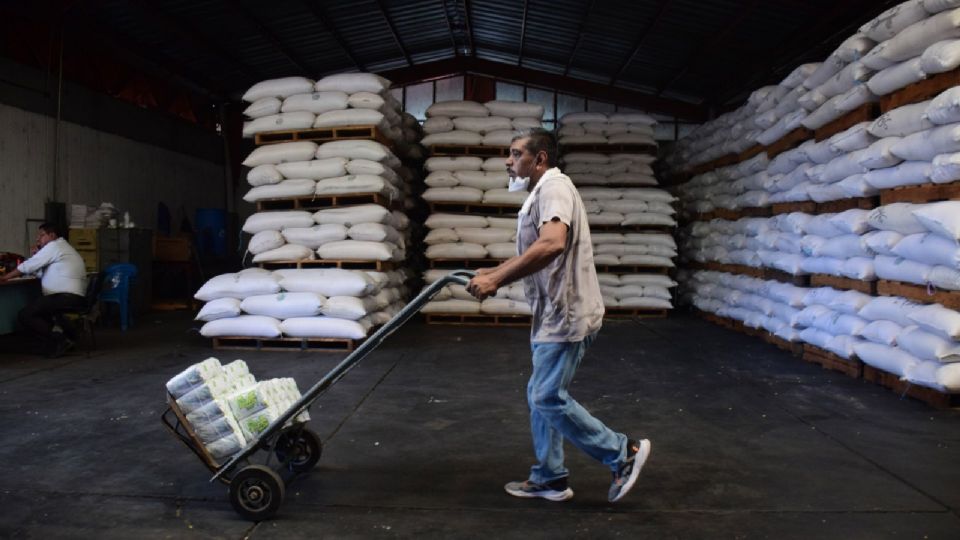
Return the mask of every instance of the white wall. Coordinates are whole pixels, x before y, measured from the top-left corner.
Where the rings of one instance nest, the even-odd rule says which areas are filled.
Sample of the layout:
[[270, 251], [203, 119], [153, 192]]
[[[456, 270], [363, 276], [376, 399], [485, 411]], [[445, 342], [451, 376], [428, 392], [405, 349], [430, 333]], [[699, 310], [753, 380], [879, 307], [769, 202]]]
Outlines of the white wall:
[[[222, 166], [208, 161], [66, 122], [60, 122], [59, 172], [56, 199], [66, 203], [68, 220], [71, 204], [84, 204], [96, 206], [105, 201], [113, 203], [121, 211], [129, 211], [137, 226], [155, 229], [157, 203], [163, 201], [171, 210], [174, 231], [179, 229], [179, 216], [185, 215], [192, 220], [196, 208], [224, 208], [224, 174]], [[26, 239], [26, 218], [43, 219], [44, 201], [54, 196], [52, 185], [55, 119], [6, 105], [0, 104], [0, 250], [24, 253], [35, 234], [35, 224]]]

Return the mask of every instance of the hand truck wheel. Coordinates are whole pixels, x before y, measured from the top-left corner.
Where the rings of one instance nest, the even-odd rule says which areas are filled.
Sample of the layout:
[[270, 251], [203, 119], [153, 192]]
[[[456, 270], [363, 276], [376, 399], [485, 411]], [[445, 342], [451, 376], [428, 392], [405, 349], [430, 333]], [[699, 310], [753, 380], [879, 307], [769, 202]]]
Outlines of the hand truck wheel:
[[284, 483], [278, 474], [268, 467], [261, 465], [251, 465], [242, 469], [231, 479], [229, 492], [232, 506], [244, 518], [253, 521], [262, 521], [270, 518], [278, 511], [283, 502], [285, 491]]
[[300, 474], [310, 471], [318, 462], [322, 453], [322, 441], [316, 433], [306, 428], [292, 428], [281, 434], [277, 441], [275, 453], [279, 461], [294, 473]]

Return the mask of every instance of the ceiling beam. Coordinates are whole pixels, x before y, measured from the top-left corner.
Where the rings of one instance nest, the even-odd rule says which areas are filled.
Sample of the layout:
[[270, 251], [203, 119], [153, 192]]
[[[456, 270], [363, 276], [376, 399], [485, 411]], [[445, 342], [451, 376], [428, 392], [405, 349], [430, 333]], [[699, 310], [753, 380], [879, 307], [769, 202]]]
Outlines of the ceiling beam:
[[456, 39], [451, 20], [450, 20], [448, 8], [446, 0], [441, 0], [441, 8], [443, 11], [445, 20], [447, 24], [453, 50], [455, 57], [459, 55]]
[[622, 63], [608, 84], [613, 86], [633, 60], [640, 50], [645, 39], [654, 29], [670, 5], [672, 0], [661, 0], [654, 17], [650, 20], [639, 33], [633, 49], [626, 59]]
[[476, 57], [476, 49], [475, 45], [473, 29], [470, 17], [471, 7], [470, 0], [464, 0], [464, 8], [465, 20], [467, 27], [467, 33], [470, 47], [471, 57]]
[[336, 29], [335, 25], [326, 23], [329, 18], [325, 11], [316, 0], [302, 0], [302, 4], [311, 12], [314, 17], [327, 32], [330, 33], [341, 49], [359, 71], [365, 71], [364, 64], [359, 61], [342, 36]]
[[525, 41], [525, 35], [528, 12], [529, 2], [528, 0], [524, 0], [522, 20], [521, 23], [521, 30], [519, 47], [517, 64], [518, 66], [522, 65], [524, 45]]
[[412, 66], [413, 62], [408, 52], [404, 46], [389, 14], [383, 3], [383, 0], [377, 0], [377, 4], [386, 23], [390, 31], [408, 66]]
[[501, 80], [526, 83], [537, 87], [554, 89], [567, 93], [584, 96], [650, 112], [666, 114], [688, 121], [701, 122], [707, 120], [708, 112], [704, 106], [652, 95], [636, 91], [583, 80], [509, 64], [474, 58], [462, 57], [432, 62], [404, 68], [378, 72], [396, 85], [403, 85], [461, 74], [473, 74], [486, 76]]
[[715, 45], [725, 38], [724, 37], [742, 23], [756, 8], [760, 4], [760, 0], [751, 0], [748, 6], [740, 10], [734, 18], [730, 20], [722, 30], [700, 44], [690, 56], [680, 71], [676, 73], [669, 79], [657, 87], [656, 91], [656, 95], [660, 96], [666, 90], [686, 74], [697, 64], [703, 60], [703, 56]]
[[267, 78], [260, 70], [242, 60], [240, 57], [225, 49], [204, 34], [186, 18], [173, 15], [162, 9], [157, 2], [148, 0], [139, 0], [134, 3], [158, 23], [166, 33], [178, 36], [191, 43], [193, 48], [207, 51], [223, 60], [227, 61], [237, 67], [244, 74], [248, 81], [259, 81]]
[[591, 0], [580, 18], [581, 23], [578, 29], [575, 44], [569, 56], [563, 72], [564, 76], [568, 75], [571, 68], [574, 57], [575, 57], [581, 43], [584, 32], [588, 21], [589, 15], [593, 8], [596, 0]]
[[283, 43], [275, 33], [268, 28], [265, 24], [261, 22], [253, 12], [243, 4], [242, 0], [231, 0], [231, 4], [248, 22], [254, 26], [261, 35], [306, 76], [313, 77], [315, 71], [299, 58], [297, 54]]
[[[716, 101], [720, 104], [726, 104], [737, 98], [745, 89], [751, 91], [766, 81], [781, 79], [803, 62], [822, 61], [828, 53], [819, 52], [823, 49], [830, 49], [838, 43], [832, 36], [842, 40], [852, 33], [849, 29], [855, 29], [881, 12], [900, 2], [896, 0], [885, 0], [881, 2], [874, 0], [847, 1], [835, 2], [814, 21], [799, 21], [795, 29], [772, 47], [765, 50], [767, 54], [750, 56], [754, 60], [741, 63], [741, 70], [745, 77], [739, 77], [739, 83], [726, 86], [718, 91]], [[839, 28], [838, 21], [851, 21], [846, 25]]]

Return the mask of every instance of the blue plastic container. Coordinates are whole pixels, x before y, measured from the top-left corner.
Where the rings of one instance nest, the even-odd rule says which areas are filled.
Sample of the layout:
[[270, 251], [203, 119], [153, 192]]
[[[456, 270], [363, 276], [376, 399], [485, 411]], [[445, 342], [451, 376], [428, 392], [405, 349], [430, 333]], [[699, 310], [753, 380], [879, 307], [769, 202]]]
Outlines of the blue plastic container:
[[206, 208], [196, 209], [195, 222], [198, 250], [201, 256], [222, 258], [227, 256], [226, 213], [225, 209]]

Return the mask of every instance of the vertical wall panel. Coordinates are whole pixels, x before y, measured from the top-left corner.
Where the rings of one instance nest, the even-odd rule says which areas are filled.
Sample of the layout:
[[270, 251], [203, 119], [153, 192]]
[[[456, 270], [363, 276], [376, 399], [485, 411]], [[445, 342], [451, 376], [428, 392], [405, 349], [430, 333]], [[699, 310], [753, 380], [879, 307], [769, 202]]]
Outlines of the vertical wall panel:
[[[182, 214], [192, 218], [197, 207], [224, 208], [224, 173], [221, 165], [81, 126], [63, 122], [60, 131], [60, 168], [57, 198], [68, 204], [98, 205], [104, 201], [113, 203], [121, 211], [129, 211], [137, 226], [155, 228], [157, 202], [167, 203], [175, 220]], [[43, 201], [52, 195], [54, 119], [0, 104], [0, 250], [22, 251], [25, 247], [25, 219], [43, 218]]]

